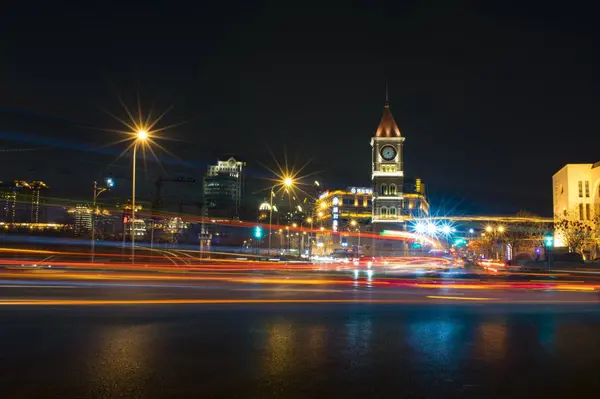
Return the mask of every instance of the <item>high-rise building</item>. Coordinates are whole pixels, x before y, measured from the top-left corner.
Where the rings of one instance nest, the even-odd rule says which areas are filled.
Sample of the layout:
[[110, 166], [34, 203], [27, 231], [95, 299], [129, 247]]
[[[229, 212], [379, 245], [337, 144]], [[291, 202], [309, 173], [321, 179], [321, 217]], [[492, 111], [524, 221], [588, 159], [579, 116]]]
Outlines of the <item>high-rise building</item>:
[[82, 235], [86, 234], [91, 231], [92, 225], [92, 209], [87, 205], [82, 204], [78, 204], [67, 211], [72, 215], [73, 221], [73, 230], [75, 235]]
[[23, 188], [27, 187], [27, 182], [13, 181], [11, 182], [2, 182], [1, 186], [0, 197], [2, 204], [2, 221], [9, 223], [14, 223], [18, 221], [18, 214], [19, 208], [23, 201], [22, 192]]
[[48, 189], [48, 186], [44, 182], [40, 181], [33, 181], [29, 183], [31, 199], [30, 216], [30, 223], [38, 223], [44, 221], [45, 217], [45, 208], [41, 207], [44, 205], [44, 201], [41, 197], [41, 189]]
[[214, 218], [238, 219], [243, 193], [243, 170], [245, 163], [236, 160], [232, 157], [225, 161], [218, 161], [216, 165], [210, 165], [204, 179], [204, 202], [207, 216]]
[[2, 217], [5, 222], [13, 223], [20, 222], [38, 223], [45, 222], [45, 218], [46, 210], [44, 206], [45, 201], [41, 194], [41, 190], [49, 188], [43, 181], [25, 181], [17, 180], [15, 181], [5, 182], [1, 183], [0, 198], [2, 202]]

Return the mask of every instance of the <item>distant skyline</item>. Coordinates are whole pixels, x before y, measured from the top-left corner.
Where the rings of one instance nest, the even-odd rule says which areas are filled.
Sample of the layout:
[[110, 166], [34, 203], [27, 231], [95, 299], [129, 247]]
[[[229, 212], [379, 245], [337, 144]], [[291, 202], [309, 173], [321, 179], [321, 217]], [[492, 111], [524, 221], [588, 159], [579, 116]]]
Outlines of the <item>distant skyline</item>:
[[[443, 1], [389, 3], [373, 1], [352, 7], [348, 4], [289, 7], [279, 2], [234, 2], [210, 3], [181, 8], [168, 3], [146, 4], [144, 8], [80, 6], [66, 9], [43, 3], [34, 8], [11, 4], [0, 27], [6, 40], [2, 45], [5, 61], [0, 68], [0, 145], [2, 149], [64, 145], [67, 155], [40, 150], [34, 168], [54, 176], [97, 175], [114, 160], [111, 154], [89, 156], [89, 152], [112, 140], [107, 133], [81, 127], [111, 128], [116, 124], [102, 109], [120, 113], [117, 92], [132, 106], [138, 92], [146, 108], [175, 106], [164, 123], [185, 122], [168, 133], [177, 140], [165, 144], [184, 164], [181, 168], [198, 174], [220, 154], [235, 154], [249, 163], [250, 173], [264, 173], [258, 162], [270, 162], [267, 145], [278, 155], [284, 150], [302, 163], [311, 157], [311, 169], [322, 171], [327, 186], [370, 185], [370, 141], [381, 118], [387, 78], [391, 110], [405, 138], [405, 174], [425, 180], [434, 207], [464, 213], [513, 213], [523, 209], [545, 216], [552, 215], [551, 176], [566, 163], [598, 162], [600, 79], [595, 72], [600, 55], [593, 43], [600, 39], [592, 10], [534, 2], [469, 5]], [[78, 128], [63, 130], [54, 126], [34, 128], [5, 120], [15, 110], [65, 121]], [[24, 157], [7, 151], [0, 164], [13, 178]], [[24, 133], [41, 138], [28, 143], [16, 137]], [[65, 183], [65, 195], [79, 195]], [[70, 161], [74, 171], [62, 174]]]

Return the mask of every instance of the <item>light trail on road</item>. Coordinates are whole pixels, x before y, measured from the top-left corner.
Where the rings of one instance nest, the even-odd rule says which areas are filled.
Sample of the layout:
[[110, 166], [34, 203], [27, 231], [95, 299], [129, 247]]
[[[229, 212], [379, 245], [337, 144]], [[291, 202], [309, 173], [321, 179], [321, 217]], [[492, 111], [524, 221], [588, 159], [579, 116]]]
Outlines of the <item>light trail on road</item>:
[[[379, 304], [383, 305], [406, 304], [425, 304], [433, 302], [425, 299], [156, 299], [134, 300], [70, 300], [42, 299], [38, 300], [28, 299], [0, 299], [0, 306], [102, 306], [125, 305], [220, 305], [275, 304]], [[503, 300], [494, 298], [494, 303], [529, 304], [594, 304], [599, 302], [592, 300]], [[427, 299], [443, 300], [488, 301], [493, 298], [474, 298], [434, 296], [426, 296]]]

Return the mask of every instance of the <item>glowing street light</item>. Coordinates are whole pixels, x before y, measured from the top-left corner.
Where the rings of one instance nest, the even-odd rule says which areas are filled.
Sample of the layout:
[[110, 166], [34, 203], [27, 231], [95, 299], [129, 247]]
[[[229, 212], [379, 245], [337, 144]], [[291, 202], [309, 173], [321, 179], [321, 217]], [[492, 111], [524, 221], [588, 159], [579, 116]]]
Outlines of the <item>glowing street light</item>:
[[443, 225], [440, 230], [441, 230], [442, 234], [446, 235], [446, 236], [450, 235], [450, 234], [452, 231], [451, 227], [448, 225]]
[[135, 222], [136, 218], [135, 214], [136, 208], [135, 200], [136, 192], [136, 167], [137, 149], [140, 144], [143, 146], [150, 137], [148, 131], [144, 128], [139, 128], [135, 134], [135, 139], [133, 145], [132, 172], [132, 196], [131, 229], [131, 240], [132, 262], [133, 264], [135, 257]]
[[493, 231], [493, 227], [491, 225], [487, 225], [485, 228], [485, 231], [489, 233]]
[[357, 221], [355, 220], [351, 220], [350, 222], [351, 226], [355, 227], [357, 225]]
[[97, 181], [94, 181], [93, 190], [93, 201], [91, 217], [92, 230], [91, 233], [91, 262], [94, 263], [95, 257], [95, 239], [96, 217], [96, 211], [97, 197], [104, 192], [110, 190], [114, 187], [115, 183], [112, 177], [105, 177], [105, 186], [99, 187]]
[[499, 233], [503, 233], [505, 230], [504, 226], [499, 226], [497, 229], [497, 230]]
[[139, 140], [145, 141], [149, 136], [148, 132], [144, 129], [141, 129], [136, 132], [136, 138]]
[[436, 234], [438, 228], [437, 227], [434, 223], [430, 222], [426, 224], [426, 230], [427, 234], [432, 235], [432, 236]]
[[414, 227], [415, 232], [419, 234], [423, 234], [427, 231], [427, 227], [424, 223], [420, 222], [417, 222]]
[[[132, 194], [131, 203], [131, 236], [132, 262], [134, 262], [135, 250], [135, 219], [136, 205], [135, 201], [136, 183], [136, 169], [137, 153], [138, 147], [142, 148], [144, 162], [145, 160], [147, 151], [153, 156], [156, 161], [159, 161], [153, 147], [159, 148], [169, 154], [169, 152], [156, 141], [164, 137], [162, 132], [176, 125], [157, 127], [160, 122], [170, 110], [170, 108], [153, 118], [152, 112], [143, 115], [142, 106], [138, 97], [137, 113], [129, 109], [123, 100], [119, 96], [119, 101], [128, 118], [122, 118], [107, 111], [108, 115], [118, 121], [124, 127], [120, 129], [99, 129], [120, 134], [126, 136], [113, 144], [125, 142], [129, 143], [128, 147], [118, 156], [120, 157], [127, 153], [132, 149], [132, 186], [131, 190]], [[126, 231], [124, 228], [123, 241], [123, 245], [125, 246]], [[111, 182], [107, 182], [107, 187], [110, 188]]]
[[270, 193], [270, 201], [269, 224], [269, 244], [268, 253], [271, 254], [271, 238], [272, 224], [273, 202], [273, 198], [276, 194], [275, 195], [275, 190], [279, 185], [287, 189], [292, 189], [295, 185], [295, 181], [293, 177], [289, 176], [283, 176], [282, 180], [277, 181], [271, 188]]

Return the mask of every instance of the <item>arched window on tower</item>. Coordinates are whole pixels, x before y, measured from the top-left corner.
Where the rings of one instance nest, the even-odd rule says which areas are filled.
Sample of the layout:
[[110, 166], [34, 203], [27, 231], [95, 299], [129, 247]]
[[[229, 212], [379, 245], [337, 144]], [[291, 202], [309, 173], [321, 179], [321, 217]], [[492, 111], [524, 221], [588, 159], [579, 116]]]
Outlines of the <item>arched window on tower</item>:
[[383, 217], [387, 217], [388, 213], [388, 211], [387, 207], [381, 207], [380, 210], [380, 216]]
[[380, 187], [380, 194], [383, 195], [388, 195], [388, 189], [386, 184], [384, 182]]
[[395, 207], [391, 207], [390, 209], [389, 207], [389, 216], [391, 217], [395, 217], [396, 215], [396, 209]]
[[389, 189], [389, 195], [394, 196], [396, 195], [396, 185], [394, 184], [390, 184]]

